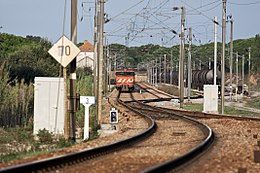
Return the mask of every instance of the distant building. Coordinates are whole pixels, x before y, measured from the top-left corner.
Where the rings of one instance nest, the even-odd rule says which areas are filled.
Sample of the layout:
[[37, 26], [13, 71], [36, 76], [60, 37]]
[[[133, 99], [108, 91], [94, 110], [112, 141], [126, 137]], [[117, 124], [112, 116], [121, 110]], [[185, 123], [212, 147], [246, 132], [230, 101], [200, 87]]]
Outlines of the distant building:
[[90, 42], [86, 40], [83, 45], [79, 47], [80, 51], [81, 51], [77, 57], [77, 68], [79, 68], [90, 67], [93, 71], [94, 65], [94, 47]]

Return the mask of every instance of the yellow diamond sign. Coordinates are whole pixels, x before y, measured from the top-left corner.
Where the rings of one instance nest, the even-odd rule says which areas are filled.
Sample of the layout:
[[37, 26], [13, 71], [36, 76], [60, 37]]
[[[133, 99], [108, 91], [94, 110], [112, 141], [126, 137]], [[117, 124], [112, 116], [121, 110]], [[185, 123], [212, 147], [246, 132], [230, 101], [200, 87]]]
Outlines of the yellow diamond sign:
[[48, 52], [52, 57], [56, 60], [64, 67], [65, 67], [80, 53], [80, 49], [72, 42], [65, 36], [63, 35], [53, 46]]

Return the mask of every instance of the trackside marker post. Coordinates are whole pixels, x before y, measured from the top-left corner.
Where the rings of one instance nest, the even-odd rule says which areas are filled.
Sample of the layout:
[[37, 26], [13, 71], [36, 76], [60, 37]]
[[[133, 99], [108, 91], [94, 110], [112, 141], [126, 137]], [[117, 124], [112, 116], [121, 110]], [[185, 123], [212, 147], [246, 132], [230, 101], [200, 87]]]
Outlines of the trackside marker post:
[[80, 96], [80, 103], [84, 105], [85, 109], [84, 125], [84, 135], [83, 140], [88, 140], [89, 138], [89, 107], [93, 104], [95, 104], [95, 97], [93, 96]]

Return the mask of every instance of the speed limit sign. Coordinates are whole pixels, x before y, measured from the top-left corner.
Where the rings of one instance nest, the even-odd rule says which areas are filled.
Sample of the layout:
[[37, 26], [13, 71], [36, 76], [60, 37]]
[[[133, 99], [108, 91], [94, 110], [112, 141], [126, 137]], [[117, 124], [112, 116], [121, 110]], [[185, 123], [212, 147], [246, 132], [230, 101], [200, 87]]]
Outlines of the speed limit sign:
[[64, 67], [65, 67], [80, 53], [80, 49], [72, 42], [65, 36], [63, 35], [53, 46], [48, 52], [52, 57], [56, 60]]

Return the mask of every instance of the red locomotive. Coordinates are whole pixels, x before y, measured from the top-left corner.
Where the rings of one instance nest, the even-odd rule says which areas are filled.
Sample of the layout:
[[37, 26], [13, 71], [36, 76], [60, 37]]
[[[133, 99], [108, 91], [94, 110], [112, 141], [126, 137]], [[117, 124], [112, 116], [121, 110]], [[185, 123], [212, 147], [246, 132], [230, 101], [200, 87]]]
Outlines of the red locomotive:
[[116, 70], [115, 77], [116, 75], [116, 86], [117, 90], [124, 91], [132, 91], [134, 90], [135, 80], [135, 72], [132, 70]]

